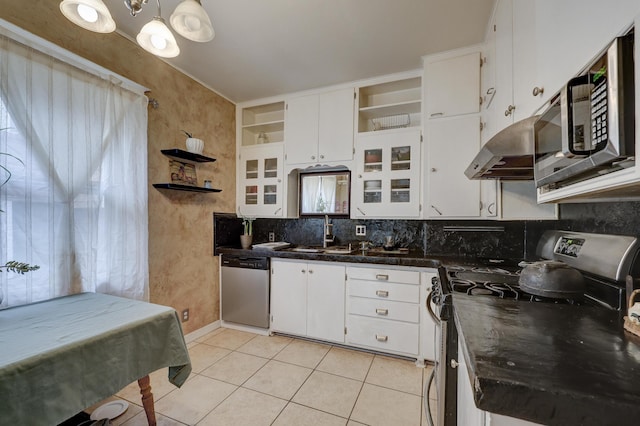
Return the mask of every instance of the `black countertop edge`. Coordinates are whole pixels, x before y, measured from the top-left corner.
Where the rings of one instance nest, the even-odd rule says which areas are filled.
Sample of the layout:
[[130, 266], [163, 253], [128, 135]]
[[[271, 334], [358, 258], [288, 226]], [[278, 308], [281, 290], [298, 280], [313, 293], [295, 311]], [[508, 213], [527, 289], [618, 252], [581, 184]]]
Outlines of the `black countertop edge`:
[[351, 254], [336, 254], [296, 252], [288, 250], [247, 250], [235, 248], [227, 248], [221, 247], [216, 250], [220, 254], [225, 254], [245, 256], [261, 256], [273, 258], [279, 258], [334, 262], [391, 265], [426, 268], [436, 268], [442, 265], [457, 265], [463, 263], [472, 263], [473, 259], [462, 258], [454, 256], [438, 255], [426, 255], [419, 251], [411, 251], [406, 254], [387, 254], [379, 252], [366, 252], [358, 251]]
[[620, 313], [595, 307], [519, 302], [490, 297], [476, 297], [456, 294], [453, 298], [456, 323], [477, 407], [486, 411], [548, 425], [637, 425], [640, 412], [640, 338], [623, 331]]

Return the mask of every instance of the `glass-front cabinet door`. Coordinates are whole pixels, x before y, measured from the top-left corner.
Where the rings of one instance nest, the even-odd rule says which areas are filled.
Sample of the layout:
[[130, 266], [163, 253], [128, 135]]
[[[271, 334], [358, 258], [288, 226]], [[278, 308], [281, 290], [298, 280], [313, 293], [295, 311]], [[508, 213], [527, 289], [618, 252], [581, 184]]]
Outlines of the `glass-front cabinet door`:
[[357, 165], [357, 175], [353, 182], [354, 217], [396, 217], [417, 218], [420, 214], [419, 196], [420, 164], [420, 129], [402, 129], [363, 133], [358, 135], [356, 155]]
[[238, 193], [238, 214], [248, 216], [271, 217], [279, 217], [283, 215], [282, 202], [283, 148], [281, 143], [277, 145], [269, 145], [242, 147], [240, 151], [239, 161], [241, 166]]

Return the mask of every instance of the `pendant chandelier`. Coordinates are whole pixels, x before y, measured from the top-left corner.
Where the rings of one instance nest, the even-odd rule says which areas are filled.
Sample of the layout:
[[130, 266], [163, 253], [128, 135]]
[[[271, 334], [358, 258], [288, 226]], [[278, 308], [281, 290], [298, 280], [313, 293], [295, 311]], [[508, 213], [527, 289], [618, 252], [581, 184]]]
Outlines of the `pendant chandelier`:
[[[201, 4], [200, 0], [183, 0], [176, 8], [170, 18], [170, 24], [177, 33], [188, 40], [199, 42], [207, 42], [213, 39], [215, 35], [211, 21]], [[102, 0], [62, 0], [60, 4], [60, 10], [67, 19], [79, 26], [88, 30], [100, 33], [109, 33], [115, 31], [116, 25], [107, 7]], [[157, 0], [158, 13], [152, 20], [143, 26], [136, 38], [139, 45], [150, 53], [162, 57], [169, 58], [177, 56], [180, 52], [176, 40], [161, 15], [160, 0]], [[126, 6], [134, 17], [141, 11], [143, 6], [149, 0], [123, 0]]]

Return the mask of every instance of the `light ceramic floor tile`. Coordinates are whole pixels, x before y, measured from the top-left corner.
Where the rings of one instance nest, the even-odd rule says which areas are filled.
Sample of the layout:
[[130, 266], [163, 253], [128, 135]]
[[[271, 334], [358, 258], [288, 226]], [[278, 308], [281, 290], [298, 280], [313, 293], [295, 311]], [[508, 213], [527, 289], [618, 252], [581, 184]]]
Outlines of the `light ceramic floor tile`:
[[372, 385], [365, 383], [359, 396], [351, 415], [351, 419], [373, 426], [403, 426], [420, 425], [421, 413], [421, 397], [414, 395]]
[[367, 353], [344, 349], [336, 347], [332, 347], [331, 349], [317, 367], [317, 370], [330, 373], [357, 380], [364, 381], [374, 356]]
[[343, 417], [348, 418], [354, 405], [362, 386], [362, 382], [317, 371], [314, 371], [294, 397], [292, 401], [303, 405]]
[[269, 426], [279, 414], [288, 402], [281, 399], [243, 388], [240, 388], [206, 416], [197, 426], [242, 426], [246, 425], [257, 426]]
[[284, 399], [290, 400], [311, 373], [311, 369], [306, 368], [273, 360], [271, 360], [249, 379], [243, 385], [243, 387], [264, 393]]
[[309, 368], [315, 368], [331, 348], [331, 346], [327, 345], [309, 342], [302, 340], [294, 340], [279, 353], [273, 359]]
[[[148, 426], [146, 414], [142, 411], [129, 420], [122, 424], [122, 426]], [[172, 419], [162, 415], [156, 412], [156, 426], [184, 426], [185, 424]], [[112, 422], [111, 420], [111, 425], [117, 424]]]
[[232, 329], [223, 329], [223, 331], [216, 334], [201, 342], [203, 343], [224, 348], [226, 349], [235, 350], [258, 335], [255, 334]]
[[206, 334], [195, 339], [195, 342], [200, 342], [200, 343], [204, 342], [214, 336], [226, 330], [225, 328], [218, 328]]
[[198, 373], [210, 366], [232, 352], [230, 350], [202, 343], [198, 343], [189, 349], [189, 353], [191, 361], [192, 369], [192, 373]]
[[238, 348], [236, 351], [266, 358], [272, 358], [276, 355], [292, 341], [291, 338], [280, 336], [263, 336], [259, 335], [257, 336]]
[[278, 417], [272, 426], [289, 426], [293, 425], [298, 426], [345, 426], [347, 419], [297, 404], [293, 403], [289, 403]]
[[422, 392], [423, 368], [416, 367], [414, 362], [376, 355], [373, 361], [365, 380], [368, 383], [388, 388], [421, 396]]
[[[169, 382], [168, 377], [168, 368], [163, 368], [150, 374], [150, 382], [152, 395], [156, 401], [170, 392], [178, 388]], [[142, 404], [141, 399], [140, 389], [137, 381], [136, 380], [115, 394], [119, 397], [133, 403], [140, 405]]]
[[179, 389], [170, 393], [156, 402], [155, 407], [156, 411], [171, 418], [187, 424], [195, 424], [234, 391], [237, 387], [233, 385], [199, 375], [197, 375], [188, 381]]
[[356, 422], [352, 420], [349, 420], [347, 424], [347, 426], [368, 426], [362, 423]]
[[237, 385], [241, 385], [268, 362], [268, 359], [263, 358], [237, 352], [233, 352], [201, 372], [202, 375]]

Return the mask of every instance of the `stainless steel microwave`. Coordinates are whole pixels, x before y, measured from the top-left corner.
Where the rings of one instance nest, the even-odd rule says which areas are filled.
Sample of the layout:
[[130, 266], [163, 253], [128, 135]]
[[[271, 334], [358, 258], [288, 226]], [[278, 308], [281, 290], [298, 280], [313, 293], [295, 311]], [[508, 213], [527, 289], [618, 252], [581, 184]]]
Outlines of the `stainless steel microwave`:
[[591, 64], [587, 66], [584, 73], [570, 80], [550, 102], [549, 106], [540, 116], [534, 126], [535, 143], [534, 160], [534, 175], [537, 187], [544, 192], [635, 165], [635, 128], [634, 59], [633, 54], [634, 36], [633, 31], [617, 39]]

